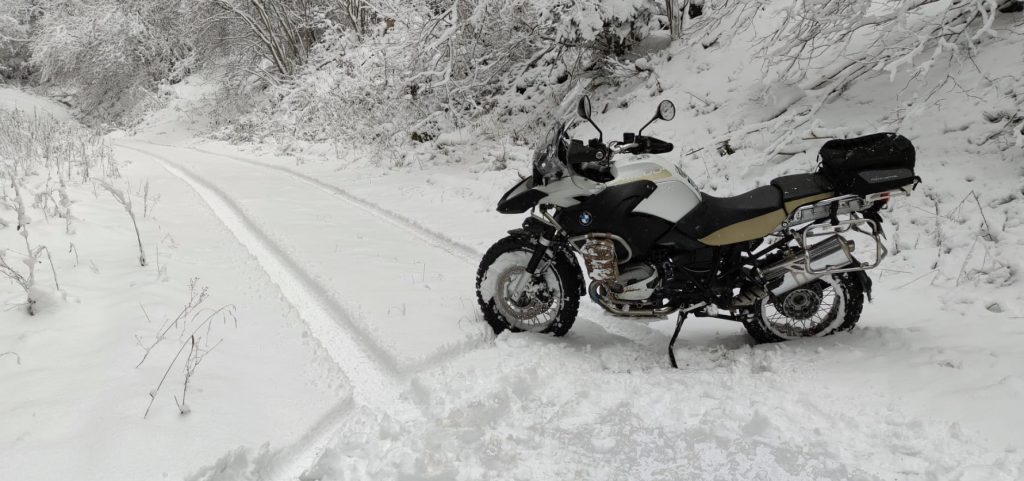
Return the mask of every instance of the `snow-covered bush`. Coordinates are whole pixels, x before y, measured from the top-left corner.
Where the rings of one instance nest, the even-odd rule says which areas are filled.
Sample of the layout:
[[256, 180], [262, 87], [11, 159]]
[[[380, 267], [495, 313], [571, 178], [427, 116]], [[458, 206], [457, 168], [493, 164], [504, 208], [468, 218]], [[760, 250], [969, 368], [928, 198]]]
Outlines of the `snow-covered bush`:
[[83, 183], [94, 177], [118, 177], [118, 168], [107, 141], [95, 132], [81, 127], [73, 123], [57, 121], [48, 116], [29, 114], [19, 110], [0, 110], [0, 173], [8, 182], [31, 175], [43, 176], [51, 185], [62, 181]]
[[31, 63], [36, 68], [39, 82], [67, 90], [76, 101], [78, 108], [89, 117], [105, 121], [129, 121], [141, 115], [152, 102], [152, 93], [160, 82], [175, 81], [189, 72], [193, 49], [186, 34], [191, 27], [187, 12], [179, 9], [184, 2], [124, 2], [109, 0], [85, 3], [54, 0], [43, 7], [45, 14], [38, 18], [31, 44]]
[[[258, 74], [265, 80], [276, 74], [286, 76], [293, 74], [305, 61], [312, 46], [317, 42], [320, 23], [326, 3], [313, 0], [210, 0], [208, 11], [210, 15], [208, 22], [217, 26], [221, 32], [228, 31], [238, 34], [230, 41], [225, 43], [235, 58], [236, 64], [242, 70]], [[270, 65], [270, 69], [261, 68], [263, 64]]]
[[[573, 83], [581, 77], [601, 76], [607, 70], [621, 67], [618, 59], [653, 31], [668, 28], [663, 12], [665, 3], [648, 0], [624, 0], [615, 2], [554, 0], [484, 0], [437, 2], [365, 1], [359, 12], [370, 12], [355, 20], [344, 10], [325, 10], [323, 38], [311, 51], [308, 62], [294, 76], [269, 88], [269, 101], [257, 117], [272, 119], [261, 135], [280, 135], [312, 140], [339, 138], [381, 145], [431, 140], [445, 131], [473, 124], [503, 123], [499, 137], [536, 126], [536, 115], [546, 115]], [[480, 116], [493, 113], [497, 118], [482, 122]]]
[[934, 0], [893, 0], [878, 2], [797, 0], [789, 7], [781, 10], [782, 22], [765, 40], [762, 53], [765, 63], [775, 68], [780, 78], [791, 83], [807, 81], [809, 86], [816, 88], [832, 82], [846, 82], [868, 71], [882, 69], [893, 73], [906, 68], [922, 76], [945, 55], [970, 54], [981, 40], [998, 36], [993, 25], [999, 10], [999, 1], [958, 0], [938, 2]]
[[32, 8], [32, 4], [24, 0], [6, 0], [0, 4], [0, 79], [25, 80], [29, 74], [29, 46], [31, 25], [39, 14]]
[[[48, 296], [37, 282], [37, 267], [45, 262], [50, 264], [55, 288], [60, 291], [57, 273], [50, 258], [49, 250], [46, 245], [33, 243], [30, 237], [31, 225], [35, 217], [55, 217], [63, 220], [66, 234], [74, 234], [72, 209], [74, 203], [68, 194], [67, 185], [83, 183], [95, 177], [113, 177], [118, 175], [117, 166], [106, 143], [93, 132], [70, 123], [57, 121], [48, 116], [29, 115], [17, 110], [0, 110], [0, 215], [0, 230], [14, 226], [20, 239], [9, 245], [0, 245], [0, 275], [25, 290], [28, 313], [34, 314], [41, 298]], [[9, 212], [14, 219], [4, 218]]]
[[40, 300], [45, 295], [36, 283], [36, 267], [42, 263], [44, 253], [53, 271], [53, 279], [56, 289], [60, 290], [59, 282], [49, 251], [45, 245], [33, 245], [30, 239], [29, 226], [31, 219], [27, 212], [27, 205], [20, 186], [15, 181], [10, 188], [14, 193], [13, 197], [4, 196], [3, 203], [14, 210], [16, 215], [17, 230], [24, 243], [25, 252], [21, 253], [7, 248], [0, 247], [0, 276], [5, 277], [19, 286], [25, 291], [27, 312], [33, 316], [36, 312], [36, 307]]

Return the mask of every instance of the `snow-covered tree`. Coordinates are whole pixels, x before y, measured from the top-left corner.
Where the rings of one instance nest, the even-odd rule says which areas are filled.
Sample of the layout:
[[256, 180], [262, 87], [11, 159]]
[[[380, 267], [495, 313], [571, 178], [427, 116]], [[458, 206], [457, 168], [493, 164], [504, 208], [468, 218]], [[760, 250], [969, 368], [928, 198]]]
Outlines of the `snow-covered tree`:
[[187, 73], [193, 48], [187, 35], [188, 18], [182, 10], [184, 3], [168, 2], [99, 0], [92, 2], [54, 0], [42, 7], [44, 12], [37, 21], [30, 48], [32, 65], [36, 68], [39, 81], [67, 89], [80, 103], [79, 107], [88, 114], [103, 118], [119, 119], [129, 114], [149, 97], [156, 84], [162, 81], [173, 81]]
[[323, 9], [321, 40], [311, 49], [309, 62], [286, 82], [274, 81], [273, 131], [288, 131], [301, 137], [322, 139], [339, 136], [382, 141], [432, 138], [443, 130], [470, 124], [487, 112], [545, 112], [577, 78], [600, 77], [621, 66], [619, 60], [651, 32], [668, 29], [663, 1], [647, 0], [598, 1], [542, 0], [413, 0], [362, 0], [342, 3]]
[[29, 76], [28, 60], [32, 26], [38, 17], [38, 9], [35, 8], [36, 0], [6, 0], [0, 4], [0, 78], [23, 80]]

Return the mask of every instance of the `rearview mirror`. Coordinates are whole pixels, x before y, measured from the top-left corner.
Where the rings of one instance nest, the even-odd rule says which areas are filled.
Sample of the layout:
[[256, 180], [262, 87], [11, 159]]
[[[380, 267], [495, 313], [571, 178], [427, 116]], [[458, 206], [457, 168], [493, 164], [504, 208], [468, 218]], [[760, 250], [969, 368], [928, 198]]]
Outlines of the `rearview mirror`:
[[669, 100], [664, 100], [659, 103], [656, 114], [638, 131], [637, 135], [641, 136], [644, 129], [656, 120], [660, 120], [671, 121], [675, 116], [676, 111], [674, 104]]
[[675, 107], [673, 103], [669, 100], [664, 100], [658, 105], [657, 118], [663, 120], [670, 121], [674, 118], [675, 114]]
[[577, 112], [580, 117], [586, 120], [591, 120], [592, 108], [591, 102], [588, 96], [583, 96], [580, 100], [578, 104]]
[[598, 131], [599, 137], [598, 141], [603, 143], [603, 132], [592, 119], [592, 105], [589, 96], [584, 95], [579, 101], [577, 108], [577, 112], [580, 117], [587, 121]]

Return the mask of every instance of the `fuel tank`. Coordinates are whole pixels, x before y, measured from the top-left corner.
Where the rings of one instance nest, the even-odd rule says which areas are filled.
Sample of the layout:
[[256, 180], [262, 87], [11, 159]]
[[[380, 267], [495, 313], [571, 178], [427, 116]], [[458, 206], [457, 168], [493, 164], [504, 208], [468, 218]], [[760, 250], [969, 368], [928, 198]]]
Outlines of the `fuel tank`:
[[701, 201], [700, 191], [689, 177], [680, 169], [665, 159], [653, 158], [620, 161], [616, 163], [617, 170], [615, 179], [606, 185], [617, 186], [639, 181], [649, 181], [656, 183], [656, 190], [636, 206], [633, 212], [651, 215], [674, 224], [697, 206]]
[[700, 192], [687, 177], [670, 163], [654, 159], [617, 162], [613, 170], [614, 180], [605, 184], [603, 190], [595, 194], [581, 197], [578, 204], [563, 208], [555, 217], [571, 237], [593, 233], [613, 234], [625, 242], [622, 252], [617, 252], [620, 259], [644, 257], [660, 239], [669, 244], [678, 244], [686, 239], [677, 240], [669, 234], [676, 223], [701, 202]]

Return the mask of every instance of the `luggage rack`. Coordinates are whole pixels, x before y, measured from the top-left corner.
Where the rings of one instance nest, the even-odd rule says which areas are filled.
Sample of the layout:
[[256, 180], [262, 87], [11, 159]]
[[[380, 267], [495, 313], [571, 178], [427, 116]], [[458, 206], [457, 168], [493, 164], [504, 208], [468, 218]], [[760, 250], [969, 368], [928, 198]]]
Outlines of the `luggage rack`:
[[915, 184], [911, 184], [898, 189], [861, 196], [850, 194], [828, 199], [800, 207], [791, 213], [789, 217], [776, 229], [776, 234], [795, 226], [810, 222], [827, 218], [833, 215], [844, 215], [865, 210], [878, 201], [888, 200], [892, 198], [909, 196], [913, 190]]
[[[879, 201], [886, 201], [892, 198], [909, 196], [917, 183], [897, 189], [860, 196], [852, 194], [836, 197], [798, 208], [776, 229], [776, 233], [790, 231], [804, 252], [804, 259], [801, 270], [813, 275], [823, 275], [864, 271], [877, 268], [889, 252], [882, 242], [882, 228], [876, 220], [867, 218], [853, 218], [829, 223], [811, 224], [799, 231], [792, 227], [840, 215], [856, 213], [867, 209]], [[875, 245], [875, 257], [874, 262], [845, 267], [827, 267], [823, 269], [815, 269], [812, 264], [811, 254], [814, 238], [840, 235], [851, 231], [857, 232], [871, 238]]]

